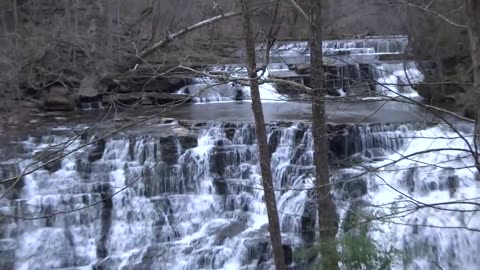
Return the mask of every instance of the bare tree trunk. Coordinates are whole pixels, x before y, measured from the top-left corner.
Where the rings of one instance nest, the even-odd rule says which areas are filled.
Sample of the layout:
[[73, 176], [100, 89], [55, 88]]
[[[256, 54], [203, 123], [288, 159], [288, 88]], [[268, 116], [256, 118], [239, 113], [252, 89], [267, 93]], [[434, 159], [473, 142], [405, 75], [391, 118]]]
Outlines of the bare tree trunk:
[[122, 34], [121, 15], [121, 11], [120, 0], [117, 0], [116, 3], [116, 19], [117, 23], [116, 28], [114, 33], [117, 37], [117, 49], [116, 54], [117, 62], [120, 63], [121, 59], [121, 38]]
[[242, 7], [243, 27], [247, 53], [247, 68], [249, 73], [252, 101], [252, 107], [255, 119], [257, 140], [260, 156], [260, 163], [265, 200], [269, 224], [269, 230], [275, 264], [277, 270], [281, 270], [286, 269], [284, 253], [282, 243], [280, 227], [277, 206], [270, 165], [270, 158], [264, 119], [262, 106], [259, 91], [259, 83], [257, 78], [256, 65], [256, 57], [254, 36], [251, 27], [251, 17], [250, 0], [241, 0]]
[[[19, 60], [18, 39], [19, 41], [18, 34], [19, 30], [18, 19], [17, 0], [13, 0], [13, 6], [14, 26], [14, 62], [16, 66], [15, 82], [15, 90], [19, 90], [19, 80], [21, 66], [18, 66]], [[20, 103], [21, 95], [20, 91], [15, 91], [16, 92], [16, 96], [18, 103], [19, 101]]]
[[480, 14], [480, 0], [466, 0], [466, 6], [468, 22], [468, 27], [470, 38], [470, 46], [473, 65], [473, 73], [475, 90], [476, 94], [480, 92], [480, 22], [479, 18]]
[[469, 35], [470, 39], [470, 47], [472, 60], [473, 82], [474, 82], [472, 91], [471, 95], [475, 110], [476, 108], [475, 114], [476, 118], [475, 133], [476, 135], [474, 139], [475, 153], [474, 157], [477, 161], [477, 169], [480, 173], [480, 166], [478, 162], [479, 158], [478, 154], [479, 146], [479, 140], [480, 128], [479, 124], [480, 118], [480, 110], [478, 104], [480, 104], [480, 20], [479, 22], [480, 14], [480, 0], [466, 0], [466, 9]]
[[110, 58], [110, 61], [113, 54], [113, 21], [112, 17], [113, 11], [113, 5], [111, 0], [105, 0], [104, 5], [104, 17], [107, 21], [106, 31], [107, 37], [107, 54]]
[[318, 213], [318, 221], [320, 229], [321, 252], [323, 269], [338, 269], [338, 256], [335, 241], [338, 223], [338, 218], [335, 204], [333, 200], [329, 178], [328, 155], [329, 150], [326, 118], [324, 81], [322, 45], [322, 0], [310, 0], [310, 40], [309, 42], [311, 54], [311, 71], [312, 105], [312, 134], [314, 138], [314, 158], [316, 177], [315, 186], [316, 190]]
[[68, 29], [68, 31], [71, 31], [70, 26], [71, 17], [70, 6], [70, 0], [64, 0], [64, 5], [65, 13], [64, 11], [65, 17], [66, 29]]
[[[75, 43], [77, 43], [77, 39], [79, 32], [78, 23], [79, 25], [78, 18], [78, 14], [77, 9], [78, 11], [78, 1], [75, 1], [75, 5], [74, 3], [75, 9], [73, 9], [74, 17], [74, 35], [73, 39]], [[76, 48], [74, 48], [73, 55], [73, 64], [76, 65], [77, 57]]]

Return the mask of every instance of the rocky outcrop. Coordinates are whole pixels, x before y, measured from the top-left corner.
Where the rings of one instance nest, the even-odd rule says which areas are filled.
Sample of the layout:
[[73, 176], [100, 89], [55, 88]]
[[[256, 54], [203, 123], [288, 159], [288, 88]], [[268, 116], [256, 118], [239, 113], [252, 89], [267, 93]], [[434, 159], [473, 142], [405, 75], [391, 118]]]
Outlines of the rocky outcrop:
[[71, 111], [75, 109], [75, 104], [72, 97], [69, 92], [68, 88], [64, 86], [52, 86], [49, 91], [44, 94], [43, 101], [44, 107], [49, 111]]
[[[467, 29], [456, 26], [441, 19], [433, 13], [429, 13], [419, 9], [412, 8], [408, 10], [409, 18], [406, 29], [410, 40], [408, 49], [415, 55], [417, 65], [424, 75], [424, 82], [415, 86], [415, 90], [424, 98], [433, 103], [440, 103], [448, 102], [449, 108], [453, 107], [453, 110], [463, 112], [466, 116], [474, 118], [468, 110], [472, 105], [469, 85], [472, 81], [471, 59], [469, 47], [469, 38]], [[439, 0], [434, 8], [435, 12], [442, 14], [448, 13], [448, 18], [460, 25], [466, 25], [464, 13], [464, 8], [457, 8], [462, 5], [462, 1], [458, 0]]]

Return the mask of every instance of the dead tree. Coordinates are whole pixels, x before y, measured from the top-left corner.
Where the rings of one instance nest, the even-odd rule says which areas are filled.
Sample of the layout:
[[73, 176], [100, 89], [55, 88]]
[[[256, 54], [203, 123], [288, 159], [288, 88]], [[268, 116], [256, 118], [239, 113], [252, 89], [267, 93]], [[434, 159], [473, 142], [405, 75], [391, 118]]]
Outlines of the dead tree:
[[323, 57], [322, 48], [323, 29], [322, 18], [322, 0], [310, 0], [310, 36], [309, 43], [311, 55], [311, 66], [312, 122], [312, 134], [314, 138], [314, 160], [316, 177], [315, 182], [316, 196], [318, 211], [318, 221], [320, 230], [322, 263], [323, 269], [338, 269], [338, 257], [335, 242], [338, 224], [338, 216], [336, 211], [336, 207], [331, 194], [331, 187], [329, 179], [328, 154], [329, 149], [326, 116], [325, 101], [326, 91], [324, 85]]
[[275, 265], [275, 269], [280, 270], [286, 269], [284, 253], [282, 243], [281, 234], [277, 206], [270, 165], [270, 157], [262, 105], [259, 90], [259, 82], [256, 69], [256, 61], [255, 42], [251, 24], [251, 15], [250, 0], [241, 0], [244, 36], [246, 44], [247, 60], [247, 66], [250, 82], [252, 101], [252, 109], [254, 114], [256, 129], [257, 142], [259, 150], [262, 181], [264, 192], [265, 202], [267, 210], [268, 224], [274, 259]]

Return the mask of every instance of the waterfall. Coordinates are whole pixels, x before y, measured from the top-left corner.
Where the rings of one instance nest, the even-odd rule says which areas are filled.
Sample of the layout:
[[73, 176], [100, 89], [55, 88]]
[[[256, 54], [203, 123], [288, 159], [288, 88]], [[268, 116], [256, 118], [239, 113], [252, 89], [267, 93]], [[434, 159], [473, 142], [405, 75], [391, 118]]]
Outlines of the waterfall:
[[[201, 127], [195, 134], [144, 136], [122, 136], [99, 142], [60, 159], [58, 163], [44, 167], [24, 177], [13, 193], [0, 201], [0, 213], [5, 219], [0, 220], [0, 263], [3, 269], [146, 269], [273, 269], [267, 226], [266, 210], [262, 200], [261, 179], [254, 128], [252, 124], [225, 123]], [[471, 159], [456, 151], [431, 152], [405, 159], [400, 159], [411, 153], [432, 148], [465, 148], [464, 142], [444, 127], [433, 127], [418, 131], [410, 124], [330, 126], [330, 160], [333, 170], [332, 180], [342, 183], [334, 193], [343, 200], [338, 202], [338, 211], [344, 220], [351, 204], [356, 204], [372, 215], [382, 216], [412, 205], [409, 197], [425, 203], [432, 203], [478, 197], [475, 178], [470, 168], [451, 170], [473, 164]], [[287, 254], [293, 254], [312, 241], [315, 234], [316, 210], [313, 194], [313, 137], [305, 123], [273, 123], [268, 126], [268, 139], [272, 157], [271, 161], [283, 239]], [[446, 213], [432, 208], [425, 208], [401, 218], [392, 219], [397, 223], [374, 222], [370, 231], [373, 237], [387, 249], [393, 246], [409, 258], [397, 263], [399, 268], [430, 270], [428, 262], [437, 262], [445, 269], [455, 269], [462, 265], [473, 270], [479, 262], [475, 254], [478, 249], [477, 235], [467, 231], [442, 229], [422, 225], [478, 227], [478, 218], [467, 212]], [[4, 177], [14, 176], [45, 154], [66, 147], [65, 151], [74, 149], [96, 137], [82, 138], [72, 141], [60, 134], [14, 142], [22, 148], [22, 161], [11, 159], [0, 163], [0, 171]], [[364, 175], [354, 181], [347, 180], [353, 175], [364, 172], [365, 168], [378, 168], [398, 159], [402, 161]], [[292, 269], [303, 269], [303, 262], [289, 257]], [[474, 207], [459, 204], [443, 207], [467, 210]], [[19, 217], [45, 217], [40, 219], [24, 220]], [[441, 135], [452, 139], [428, 139]], [[433, 167], [427, 163], [442, 164]], [[6, 186], [0, 185], [1, 194]]]
[[[392, 246], [403, 252], [403, 262], [399, 262], [396, 268], [403, 269], [400, 263], [406, 265], [408, 269], [476, 269], [480, 260], [475, 254], [479, 250], [478, 243], [480, 236], [475, 232], [480, 224], [480, 219], [475, 211], [479, 208], [473, 205], [479, 202], [474, 161], [468, 153], [456, 150], [446, 150], [429, 152], [406, 159], [403, 157], [422, 150], [433, 149], [467, 149], [466, 142], [455, 133], [444, 127], [435, 127], [415, 132], [416, 139], [411, 140], [402, 150], [389, 156], [389, 159], [368, 164], [368, 168], [376, 168], [384, 166], [394, 160], [400, 160], [395, 164], [379, 169], [376, 173], [368, 175], [368, 195], [364, 197], [370, 207], [371, 214], [378, 216], [386, 216], [396, 213], [400, 213], [386, 222], [379, 221], [374, 223], [375, 231], [371, 233], [376, 240], [386, 246], [386, 251]], [[406, 214], [399, 214], [406, 209], [415, 209], [419, 210]], [[443, 203], [436, 208], [428, 205]], [[467, 139], [470, 144], [473, 140]], [[461, 202], [474, 203], [467, 204]]]
[[[403, 53], [408, 43], [408, 38], [405, 36], [381, 36], [377, 37], [373, 36], [374, 37], [368, 37], [356, 39], [326, 40], [322, 41], [322, 47], [325, 52], [336, 50], [350, 50], [354, 53], [361, 53], [370, 54], [374, 53], [379, 54], [394, 54]], [[271, 49], [273, 54], [286, 57], [293, 56], [305, 55], [309, 54], [308, 42], [302, 41], [296, 42], [277, 42]], [[257, 50], [262, 50], [263, 46], [258, 46]]]
[[[241, 85], [241, 84], [234, 82], [223, 83], [223, 82], [209, 78], [195, 78], [192, 85], [188, 85], [178, 90], [176, 94], [185, 94], [193, 96], [193, 103], [200, 103], [229, 102], [244, 100], [247, 101], [251, 101], [251, 92], [250, 87]], [[259, 87], [260, 97], [263, 103], [274, 102], [288, 101], [287, 97], [278, 93], [274, 83], [262, 83]], [[243, 73], [238, 70], [229, 69], [227, 66], [224, 71], [229, 71], [233, 72], [227, 75], [242, 78], [246, 78], [246, 73]], [[261, 73], [263, 79], [268, 78], [268, 69], [277, 69], [279, 65], [271, 65], [266, 71]], [[217, 72], [219, 70], [212, 70]]]
[[411, 97], [418, 96], [415, 90], [409, 85], [418, 83], [423, 80], [423, 74], [418, 69], [414, 61], [407, 61], [405, 62], [386, 62], [375, 65], [373, 68], [374, 79], [378, 82], [377, 89], [378, 93], [388, 96], [398, 96], [398, 94]]
[[206, 103], [219, 102], [234, 101], [238, 91], [241, 91], [240, 86], [234, 83], [221, 83], [221, 82], [206, 78], [198, 78], [193, 81], [193, 84], [185, 86], [178, 90], [176, 94], [182, 94], [189, 95], [193, 96], [193, 103]]

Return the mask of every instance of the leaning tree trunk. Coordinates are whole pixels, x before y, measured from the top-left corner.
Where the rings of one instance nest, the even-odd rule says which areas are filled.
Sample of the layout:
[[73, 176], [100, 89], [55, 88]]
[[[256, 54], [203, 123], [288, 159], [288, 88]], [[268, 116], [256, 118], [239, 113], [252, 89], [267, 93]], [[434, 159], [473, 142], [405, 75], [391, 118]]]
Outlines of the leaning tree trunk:
[[316, 177], [315, 186], [317, 199], [318, 215], [318, 219], [320, 232], [322, 269], [338, 269], [338, 256], [335, 241], [338, 223], [338, 218], [334, 201], [331, 192], [331, 186], [329, 180], [328, 153], [329, 149], [328, 144], [328, 137], [326, 121], [325, 96], [324, 79], [322, 52], [321, 48], [323, 35], [322, 30], [322, 0], [310, 0], [310, 39], [309, 43], [311, 54], [311, 77], [312, 99], [312, 134], [314, 138], [314, 158]]
[[479, 140], [480, 128], [479, 124], [480, 120], [480, 107], [478, 106], [480, 103], [480, 0], [466, 0], [466, 10], [468, 23], [468, 27], [470, 40], [470, 46], [472, 62], [473, 79], [473, 87], [470, 94], [473, 103], [470, 105], [473, 111], [474, 115], [476, 119], [476, 124], [475, 129], [476, 133], [474, 145], [475, 145], [475, 158], [477, 162], [477, 169], [480, 173], [479, 156], [478, 154], [479, 150]]
[[250, 0], [241, 0], [242, 10], [244, 36], [246, 43], [247, 59], [247, 66], [250, 82], [252, 101], [252, 107], [255, 119], [257, 141], [260, 154], [260, 163], [264, 193], [269, 225], [269, 230], [275, 265], [277, 270], [281, 270], [286, 269], [284, 253], [282, 243], [280, 227], [276, 201], [270, 165], [270, 158], [262, 106], [259, 91], [259, 83], [257, 78], [256, 65], [256, 57], [254, 36], [251, 27], [251, 19]]

